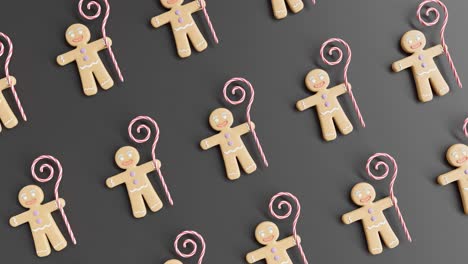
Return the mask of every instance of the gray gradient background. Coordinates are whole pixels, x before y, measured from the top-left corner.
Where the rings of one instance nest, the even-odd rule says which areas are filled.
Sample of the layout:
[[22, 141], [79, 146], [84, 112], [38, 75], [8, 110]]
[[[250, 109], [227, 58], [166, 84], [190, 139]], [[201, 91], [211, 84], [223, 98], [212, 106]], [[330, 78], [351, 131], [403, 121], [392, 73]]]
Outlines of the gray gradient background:
[[[243, 263], [245, 254], [259, 247], [253, 237], [254, 228], [259, 222], [272, 219], [267, 213], [268, 200], [278, 191], [290, 191], [301, 199], [303, 211], [298, 228], [303, 239], [303, 246], [311, 263], [426, 263], [463, 263], [468, 257], [468, 229], [456, 185], [441, 187], [434, 182], [438, 175], [452, 169], [445, 160], [445, 151], [450, 145], [464, 140], [460, 128], [466, 113], [466, 89], [458, 89], [444, 57], [436, 60], [453, 90], [448, 95], [426, 104], [417, 102], [412, 76], [409, 72], [391, 74], [390, 63], [405, 56], [399, 49], [400, 36], [415, 25], [416, 0], [370, 1], [319, 0], [315, 8], [307, 1], [302, 12], [281, 21], [273, 20], [270, 2], [266, 0], [208, 1], [208, 10], [222, 42], [214, 46], [201, 13], [194, 16], [210, 43], [206, 51], [184, 60], [178, 59], [169, 27], [153, 30], [148, 19], [164, 11], [157, 0], [128, 1], [114, 0], [108, 31], [114, 42], [114, 49], [127, 81], [91, 98], [83, 96], [75, 66], [57, 67], [54, 57], [70, 49], [64, 41], [64, 30], [72, 23], [83, 22], [91, 27], [95, 39], [99, 35], [100, 22], [85, 22], [78, 17], [75, 1], [48, 1], [8, 1], [2, 3], [1, 30], [10, 35], [15, 44], [15, 54], [10, 70], [18, 79], [17, 88], [30, 119], [13, 130], [2, 132], [0, 163], [3, 181], [0, 193], [0, 218], [2, 263], [161, 263], [175, 256], [172, 246], [175, 236], [185, 228], [197, 230], [205, 236], [208, 246], [205, 263]], [[132, 117], [144, 113], [156, 118], [162, 130], [157, 152], [176, 204], [138, 221], [132, 217], [125, 188], [107, 189], [104, 184], [106, 178], [120, 172], [113, 162], [114, 152], [121, 146], [130, 144], [126, 129]], [[65, 170], [61, 192], [68, 203], [66, 209], [79, 243], [44, 259], [36, 259], [29, 227], [10, 228], [8, 218], [23, 211], [16, 199], [18, 190], [33, 182], [29, 169], [34, 158], [43, 153], [53, 154], [61, 160]], [[340, 215], [355, 208], [347, 197], [354, 184], [367, 178], [363, 170], [368, 157], [376, 151], [388, 152], [396, 157], [401, 167], [396, 192], [415, 242], [406, 242], [393, 208], [385, 213], [401, 241], [400, 246], [375, 257], [368, 255], [361, 225], [357, 223], [350, 226], [341, 225]], [[308, 71], [317, 67], [321, 42], [336, 35], [351, 43], [354, 56], [349, 74], [368, 127], [360, 128], [347, 95], [339, 99], [355, 126], [354, 132], [331, 143], [322, 141], [315, 111], [297, 112], [294, 106], [296, 101], [309, 95], [302, 82]], [[226, 105], [221, 99], [222, 85], [233, 76], [245, 76], [255, 85], [257, 94], [252, 115], [257, 125], [257, 131], [270, 162], [270, 168], [262, 167], [251, 137], [246, 137], [246, 144], [258, 162], [259, 170], [254, 174], [230, 183], [225, 176], [219, 150], [201, 151], [197, 142], [213, 133], [208, 124], [209, 113], [215, 108]], [[447, 39], [460, 74], [468, 82], [468, 55], [465, 51], [468, 2], [463, 0], [446, 0], [451, 16], [447, 33]], [[342, 66], [325, 68], [331, 73], [333, 83], [341, 82]], [[425, 30], [430, 44], [439, 43], [438, 28]], [[387, 182], [372, 182], [381, 197], [388, 194]], [[228, 107], [234, 111], [237, 122], [244, 122], [244, 107]], [[290, 221], [278, 221], [283, 235], [289, 235]], [[137, 146], [143, 153], [143, 161], [150, 159], [149, 145]], [[44, 185], [48, 199], [52, 199], [53, 183]], [[290, 254], [295, 263], [300, 263], [297, 250], [292, 248]], [[55, 215], [61, 229], [67, 234], [59, 213]], [[151, 179], [159, 187], [154, 174]]]

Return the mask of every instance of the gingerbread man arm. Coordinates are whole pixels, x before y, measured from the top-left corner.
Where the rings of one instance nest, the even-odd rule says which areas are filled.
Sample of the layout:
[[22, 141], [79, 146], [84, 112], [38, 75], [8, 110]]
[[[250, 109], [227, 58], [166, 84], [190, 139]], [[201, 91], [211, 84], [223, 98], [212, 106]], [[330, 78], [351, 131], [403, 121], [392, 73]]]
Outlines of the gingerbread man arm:
[[[0, 90], [3, 90], [11, 87], [8, 82], [7, 78], [4, 78], [0, 80]], [[14, 76], [10, 76], [10, 78], [12, 85], [16, 85], [16, 78]]]
[[107, 41], [108, 45], [107, 47], [106, 45], [103, 38], [95, 41], [89, 44], [89, 46], [92, 48], [97, 50], [95, 51], [100, 51], [105, 49], [109, 47], [108, 46], [112, 46], [112, 39], [108, 37], [107, 36]]
[[412, 56], [410, 56], [395, 62], [392, 64], [392, 68], [394, 72], [399, 72], [403, 70], [404, 70], [413, 66], [412, 59], [413, 61]]
[[[144, 169], [142, 170], [146, 173], [149, 173], [155, 170], [156, 169], [153, 161], [149, 161], [151, 162], [148, 162], [139, 166], [139, 168]], [[161, 162], [158, 160], [156, 160], [157, 167], [160, 169], [161, 167]]]
[[114, 176], [110, 177], [106, 180], [106, 184], [109, 188], [113, 188], [124, 183], [125, 183], [126, 173], [128, 172], [125, 172], [118, 174]]
[[318, 95], [313, 95], [311, 96], [301, 100], [296, 103], [296, 106], [299, 111], [303, 111], [308, 109], [316, 105], [319, 101]]
[[[43, 205], [43, 208], [48, 211], [51, 212], [53, 212], [59, 209], [59, 208], [56, 201], [52, 201], [48, 203]], [[62, 208], [65, 207], [66, 203], [64, 199], [60, 198], [59, 201]]]
[[440, 55], [444, 53], [444, 51], [443, 46], [439, 44], [440, 45], [437, 45], [426, 50], [426, 54], [428, 54], [428, 56], [435, 57]]
[[[329, 89], [330, 94], [337, 97], [346, 93], [347, 91], [346, 85], [344, 83], [337, 86], [333, 87]], [[349, 84], [350, 88], [352, 88], [351, 84]]]
[[164, 13], [154, 17], [151, 19], [151, 23], [154, 28], [158, 28], [170, 22], [170, 18], [171, 16], [170, 11]]
[[66, 65], [76, 60], [76, 50], [73, 50], [58, 56], [56, 60], [59, 65], [62, 66]]
[[382, 199], [375, 203], [381, 210], [384, 210], [390, 208], [394, 206], [392, 199], [389, 197], [385, 197], [387, 198]]
[[[240, 135], [243, 135], [250, 132], [250, 127], [248, 123], [244, 123], [232, 129]], [[255, 129], [255, 123], [251, 121], [252, 129]]]
[[439, 176], [437, 179], [438, 183], [443, 186], [457, 181], [461, 179], [461, 178], [464, 173], [464, 168], [459, 168], [455, 170], [454, 170]]
[[361, 216], [361, 212], [362, 208], [360, 208], [345, 214], [342, 217], [342, 222], [346, 224], [350, 224], [360, 220], [363, 218]]
[[29, 222], [30, 213], [29, 210], [18, 215], [11, 217], [9, 221], [10, 226], [15, 227], [26, 223]]
[[204, 6], [205, 5], [207, 4], [203, 1], [205, 0], [195, 0], [183, 6], [183, 10], [184, 8], [187, 12], [192, 13], [196, 12], [202, 9], [202, 1]]
[[266, 255], [266, 250], [265, 248], [261, 248], [259, 249], [258, 249], [249, 253], [246, 255], [246, 259], [248, 263], [254, 263], [259, 261], [263, 259], [265, 259]]
[[[297, 245], [297, 241], [294, 238], [294, 236], [289, 236], [291, 237], [284, 238], [283, 240], [279, 241], [280, 244], [287, 249], [294, 247]], [[301, 243], [301, 240], [300, 236], [296, 236], [298, 237], [298, 242]]]
[[213, 136], [212, 136], [201, 141], [200, 144], [201, 148], [204, 150], [210, 149], [211, 148], [220, 144], [220, 140], [219, 139], [220, 135], [218, 134]]

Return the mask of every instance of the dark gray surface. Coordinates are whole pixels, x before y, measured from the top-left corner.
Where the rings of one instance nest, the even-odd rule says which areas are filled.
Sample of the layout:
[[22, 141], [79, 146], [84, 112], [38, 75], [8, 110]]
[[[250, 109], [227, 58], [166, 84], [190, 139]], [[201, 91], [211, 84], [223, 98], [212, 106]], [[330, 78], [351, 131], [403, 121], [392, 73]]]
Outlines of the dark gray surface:
[[[208, 9], [221, 41], [220, 45], [210, 44], [206, 51], [184, 60], [178, 59], [169, 27], [153, 30], [148, 19], [164, 11], [158, 0], [112, 1], [112, 13], [107, 30], [114, 41], [114, 49], [127, 81], [90, 99], [83, 96], [75, 66], [57, 67], [55, 57], [69, 49], [64, 40], [64, 31], [71, 23], [80, 22], [91, 25], [94, 38], [99, 36], [100, 22], [85, 22], [78, 17], [75, 1], [50, 1], [9, 1], [2, 3], [1, 30], [10, 35], [15, 44], [15, 54], [10, 70], [18, 79], [18, 90], [30, 119], [13, 130], [2, 132], [0, 139], [2, 148], [0, 161], [3, 181], [0, 193], [0, 241], [3, 263], [160, 263], [175, 256], [172, 247], [173, 238], [185, 228], [194, 229], [205, 235], [208, 246], [205, 263], [243, 263], [245, 254], [259, 247], [253, 237], [254, 228], [260, 221], [273, 219], [267, 214], [268, 200], [278, 191], [294, 192], [302, 201], [303, 211], [298, 228], [303, 239], [303, 246], [311, 263], [462, 263], [468, 258], [468, 233], [456, 185], [441, 187], [434, 182], [438, 175], [452, 169], [445, 161], [445, 151], [452, 144], [463, 140], [460, 127], [466, 113], [466, 89], [458, 89], [444, 57], [436, 60], [453, 90], [448, 95], [426, 104], [417, 102], [412, 76], [409, 72], [394, 74], [390, 72], [390, 63], [405, 56], [399, 49], [399, 40], [402, 34], [413, 27], [418, 0], [369, 1], [319, 0], [315, 8], [307, 1], [303, 11], [282, 21], [273, 20], [270, 2], [266, 0], [208, 1]], [[146, 114], [156, 118], [162, 129], [158, 155], [176, 204], [139, 221], [132, 218], [125, 187], [108, 190], [104, 184], [106, 178], [119, 172], [113, 161], [114, 152], [121, 146], [129, 144], [126, 128], [130, 119], [139, 114]], [[334, 35], [351, 43], [354, 57], [348, 74], [369, 127], [360, 128], [348, 97], [340, 99], [356, 129], [352, 134], [330, 143], [322, 141], [314, 110], [298, 113], [294, 107], [296, 101], [309, 95], [302, 82], [308, 71], [316, 67], [321, 43]], [[34, 183], [29, 171], [32, 160], [42, 153], [53, 154], [62, 161], [65, 170], [61, 192], [68, 203], [66, 209], [79, 243], [45, 259], [36, 258], [28, 225], [10, 228], [8, 218], [23, 211], [16, 198], [22, 186]], [[350, 187], [366, 178], [363, 168], [368, 157], [379, 150], [395, 156], [401, 167], [396, 192], [415, 242], [407, 242], [392, 208], [385, 213], [401, 241], [400, 246], [375, 257], [368, 255], [361, 225], [357, 223], [350, 226], [341, 225], [340, 215], [355, 208], [348, 198]], [[257, 131], [270, 162], [270, 168], [263, 168], [250, 136], [245, 142], [261, 168], [254, 174], [230, 183], [225, 176], [219, 150], [200, 151], [198, 141], [214, 133], [208, 126], [208, 114], [215, 108], [226, 105], [220, 100], [224, 81], [235, 76], [244, 76], [254, 84], [257, 95], [252, 115], [257, 125]], [[465, 51], [468, 1], [446, 0], [450, 13], [447, 39], [460, 74], [467, 81], [468, 55]], [[325, 68], [331, 73], [333, 83], [341, 82], [342, 66]], [[439, 43], [438, 28], [425, 30], [430, 44]], [[380, 198], [388, 194], [387, 182], [372, 182], [377, 188]], [[237, 122], [244, 122], [244, 107], [228, 107], [234, 111]], [[194, 16], [209, 40], [206, 24], [199, 13]], [[149, 145], [137, 146], [143, 154], [143, 161], [149, 160]], [[283, 236], [289, 233], [290, 221], [279, 221]], [[43, 186], [51, 200], [53, 187], [51, 183]], [[301, 263], [294, 248], [290, 253], [295, 263]], [[66, 230], [57, 212], [55, 217], [66, 236]]]

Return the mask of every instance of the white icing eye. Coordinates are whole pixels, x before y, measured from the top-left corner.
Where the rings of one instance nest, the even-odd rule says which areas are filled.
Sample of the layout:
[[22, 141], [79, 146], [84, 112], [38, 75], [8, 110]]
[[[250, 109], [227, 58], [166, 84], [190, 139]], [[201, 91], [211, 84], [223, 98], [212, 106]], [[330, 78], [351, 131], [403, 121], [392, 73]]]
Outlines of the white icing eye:
[[416, 40], [419, 41], [421, 40], [421, 36], [417, 35], [419, 36], [416, 36]]
[[72, 33], [69, 35], [73, 38], [75, 38], [75, 34], [73, 33]]
[[269, 227], [267, 228], [270, 234], [274, 233], [273, 232], [273, 228], [271, 227]]
[[265, 235], [264, 231], [260, 231], [259, 234], [262, 238], [266, 236]]
[[78, 34], [82, 35], [84, 33], [82, 32], [84, 31], [80, 30], [79, 29]]
[[324, 75], [320, 74], [319, 77], [320, 80], [324, 80], [325, 79]]
[[36, 196], [36, 192], [34, 191], [30, 191], [31, 196], [34, 197]]
[[219, 122], [219, 118], [215, 118], [214, 120], [217, 124]]
[[369, 189], [367, 189], [366, 192], [367, 195], [371, 195], [369, 194], [371, 193]]
[[309, 79], [310, 81], [311, 82], [314, 84], [316, 83], [316, 79], [312, 77]]
[[359, 191], [358, 190], [355, 194], [358, 198], [362, 198], [362, 193]]
[[413, 40], [409, 39], [406, 41], [411, 45], [413, 42]]
[[127, 151], [127, 156], [131, 158], [133, 155], [133, 154], [130, 150], [128, 153]]
[[21, 198], [26, 201], [27, 199], [28, 201], [28, 199], [27, 195], [22, 195], [22, 197]]
[[119, 154], [121, 155], [118, 155], [118, 159], [121, 161], [124, 161], [124, 159], [123, 155]]
[[227, 114], [223, 114], [222, 117], [223, 119], [227, 120]]

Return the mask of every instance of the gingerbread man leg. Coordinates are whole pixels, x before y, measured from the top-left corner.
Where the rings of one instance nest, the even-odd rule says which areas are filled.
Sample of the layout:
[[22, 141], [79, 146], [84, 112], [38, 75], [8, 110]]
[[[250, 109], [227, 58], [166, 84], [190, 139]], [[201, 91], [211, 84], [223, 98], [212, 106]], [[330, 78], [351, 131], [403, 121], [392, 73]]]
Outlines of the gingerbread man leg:
[[149, 187], [142, 191], [143, 198], [145, 199], [145, 200], [148, 206], [152, 212], [156, 212], [163, 208], [163, 204], [160, 198], [157, 194], [153, 187], [149, 188]]
[[448, 93], [449, 91], [449, 86], [445, 80], [440, 72], [438, 70], [430, 74], [430, 81], [432, 85], [433, 89], [437, 95], [442, 96]]
[[178, 54], [181, 58], [185, 58], [190, 56], [191, 54], [191, 50], [189, 41], [188, 36], [186, 31], [181, 31], [177, 32], [174, 32], [175, 41]]
[[415, 81], [416, 81], [416, 87], [419, 99], [422, 102], [428, 102], [432, 100], [433, 99], [433, 95], [432, 88], [428, 77], [427, 75], [423, 77], [417, 77]]
[[327, 116], [323, 117], [319, 117], [320, 123], [321, 125], [323, 138], [327, 141], [330, 141], [336, 139], [337, 135], [334, 123], [332, 117], [333, 116]]
[[49, 255], [50, 255], [51, 251], [50, 245], [47, 238], [46, 234], [42, 231], [32, 232], [34, 233], [32, 234], [35, 246], [36, 252], [38, 257], [45, 257]]
[[465, 214], [467, 214], [468, 216], [468, 181], [466, 180], [460, 180], [458, 183], [460, 193], [463, 206]]
[[[368, 245], [368, 249], [371, 254], [375, 255], [379, 254], [383, 252], [383, 249], [381, 241], [379, 234], [379, 230], [377, 229], [374, 229], [370, 230], [365, 230], [366, 237]], [[363, 227], [366, 229], [369, 227], [365, 226]]]
[[141, 191], [135, 191], [137, 192], [129, 193], [129, 197], [132, 209], [133, 214], [135, 218], [141, 218], [147, 215], [147, 211]]
[[96, 65], [94, 69], [93, 68], [93, 72], [98, 82], [103, 89], [106, 90], [110, 89], [114, 84], [114, 82], [112, 78], [105, 67], [101, 64]]
[[86, 70], [81, 70], [79, 71], [82, 82], [83, 91], [87, 96], [91, 96], [96, 94], [98, 90], [97, 89], [97, 85], [92, 71], [88, 69], [84, 69]]
[[240, 171], [237, 159], [236, 160], [236, 156], [234, 153], [226, 154], [223, 153], [223, 157], [225, 164], [227, 176], [230, 180], [235, 180], [239, 178], [240, 178]]
[[208, 47], [208, 43], [207, 42], [201, 33], [198, 27], [194, 26], [189, 29], [188, 30], [187, 34], [193, 45], [198, 52], [200, 52], [204, 50]]
[[286, 0], [290, 9], [295, 13], [297, 13], [301, 11], [304, 7], [304, 4], [302, 0]]
[[346, 135], [352, 132], [353, 130], [353, 126], [348, 118], [342, 109], [340, 111], [336, 112], [334, 116], [334, 120], [338, 129], [339, 129], [342, 134]]
[[285, 0], [272, 0], [272, 6], [275, 18], [280, 19], [282, 19], [286, 17], [287, 15], [287, 10]]
[[46, 230], [46, 234], [52, 246], [56, 251], [60, 251], [64, 249], [67, 245], [67, 242], [61, 232], [56, 225], [57, 224], [53, 224]]
[[12, 111], [10, 107], [3, 96], [1, 96], [0, 99], [0, 119], [6, 128], [11, 128], [15, 127], [18, 123], [18, 120]]
[[257, 166], [251, 156], [249, 152], [244, 148], [237, 154], [237, 158], [240, 164], [246, 173], [250, 174], [254, 172], [257, 168]]
[[386, 245], [386, 246], [390, 248], [394, 248], [399, 245], [399, 240], [391, 228], [387, 223], [386, 225], [382, 226], [379, 232], [382, 239]]

